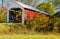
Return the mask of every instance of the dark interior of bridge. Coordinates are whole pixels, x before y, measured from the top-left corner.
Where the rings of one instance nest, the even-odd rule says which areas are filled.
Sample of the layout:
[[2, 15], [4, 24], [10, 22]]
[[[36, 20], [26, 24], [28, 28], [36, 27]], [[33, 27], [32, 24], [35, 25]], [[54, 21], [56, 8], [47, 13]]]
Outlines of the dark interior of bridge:
[[21, 18], [22, 10], [19, 8], [11, 8], [9, 11], [9, 22], [13, 22], [16, 23], [14, 22], [19, 23], [21, 22]]

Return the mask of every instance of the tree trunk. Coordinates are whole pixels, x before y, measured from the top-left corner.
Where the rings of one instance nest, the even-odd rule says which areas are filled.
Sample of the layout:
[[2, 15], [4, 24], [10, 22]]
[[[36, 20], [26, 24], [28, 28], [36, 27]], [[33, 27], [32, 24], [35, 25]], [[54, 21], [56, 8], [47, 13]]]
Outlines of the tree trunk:
[[5, 0], [2, 0], [2, 2], [1, 13], [3, 12], [3, 8], [4, 2], [3, 1]]

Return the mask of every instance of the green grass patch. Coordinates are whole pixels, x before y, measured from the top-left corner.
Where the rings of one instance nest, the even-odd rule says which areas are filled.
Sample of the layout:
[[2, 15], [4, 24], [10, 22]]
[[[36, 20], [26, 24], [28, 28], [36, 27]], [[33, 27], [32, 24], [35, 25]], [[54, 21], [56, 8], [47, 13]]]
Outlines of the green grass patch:
[[0, 35], [0, 39], [60, 39], [60, 35], [22, 35], [24, 34], [16, 35], [17, 34], [6, 35], [2, 34], [4, 35]]

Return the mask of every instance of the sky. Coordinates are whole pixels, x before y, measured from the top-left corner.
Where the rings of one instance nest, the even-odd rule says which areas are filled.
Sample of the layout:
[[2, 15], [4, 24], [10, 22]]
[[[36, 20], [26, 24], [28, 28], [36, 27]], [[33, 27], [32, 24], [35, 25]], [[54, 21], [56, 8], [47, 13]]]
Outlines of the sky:
[[46, 0], [39, 0], [40, 3], [44, 2]]
[[3, 0], [0, 0], [0, 5], [2, 1]]
[[[45, 2], [49, 0], [39, 0], [39, 3]], [[0, 6], [2, 2], [2, 1], [3, 0], [0, 0]]]
[[[37, 0], [41, 3], [45, 1], [46, 0]], [[0, 6], [2, 4], [2, 0], [0, 0]], [[4, 5], [6, 4], [5, 2]]]
[[[46, 1], [44, 0], [39, 0], [40, 3]], [[3, 0], [0, 0], [0, 5], [2, 1]]]

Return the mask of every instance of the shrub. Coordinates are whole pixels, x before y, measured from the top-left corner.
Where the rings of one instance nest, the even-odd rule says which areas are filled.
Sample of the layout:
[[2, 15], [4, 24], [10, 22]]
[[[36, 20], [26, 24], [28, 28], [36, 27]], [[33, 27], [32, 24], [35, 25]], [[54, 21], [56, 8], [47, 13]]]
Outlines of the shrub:
[[[43, 17], [46, 15], [38, 13], [39, 15], [34, 18], [29, 18], [26, 22], [26, 26], [29, 32], [32, 30], [34, 30], [36, 32], [43, 32], [41, 31], [46, 32], [47, 31], [49, 18], [47, 17], [49, 16]], [[43, 15], [43, 16], [42, 17], [42, 15]]]
[[60, 33], [60, 12], [58, 12], [53, 16], [52, 17], [50, 21], [50, 23], [52, 24], [51, 28], [52, 27], [54, 32]]
[[0, 8], [0, 23], [2, 23], [6, 22], [7, 10], [6, 8], [3, 8], [3, 12]]
[[26, 30], [25, 25], [23, 25], [20, 23], [1, 23], [0, 26], [0, 33], [4, 34], [2, 33], [7, 34], [14, 34], [12, 33], [18, 34], [22, 34], [20, 33], [25, 34], [26, 34]]

